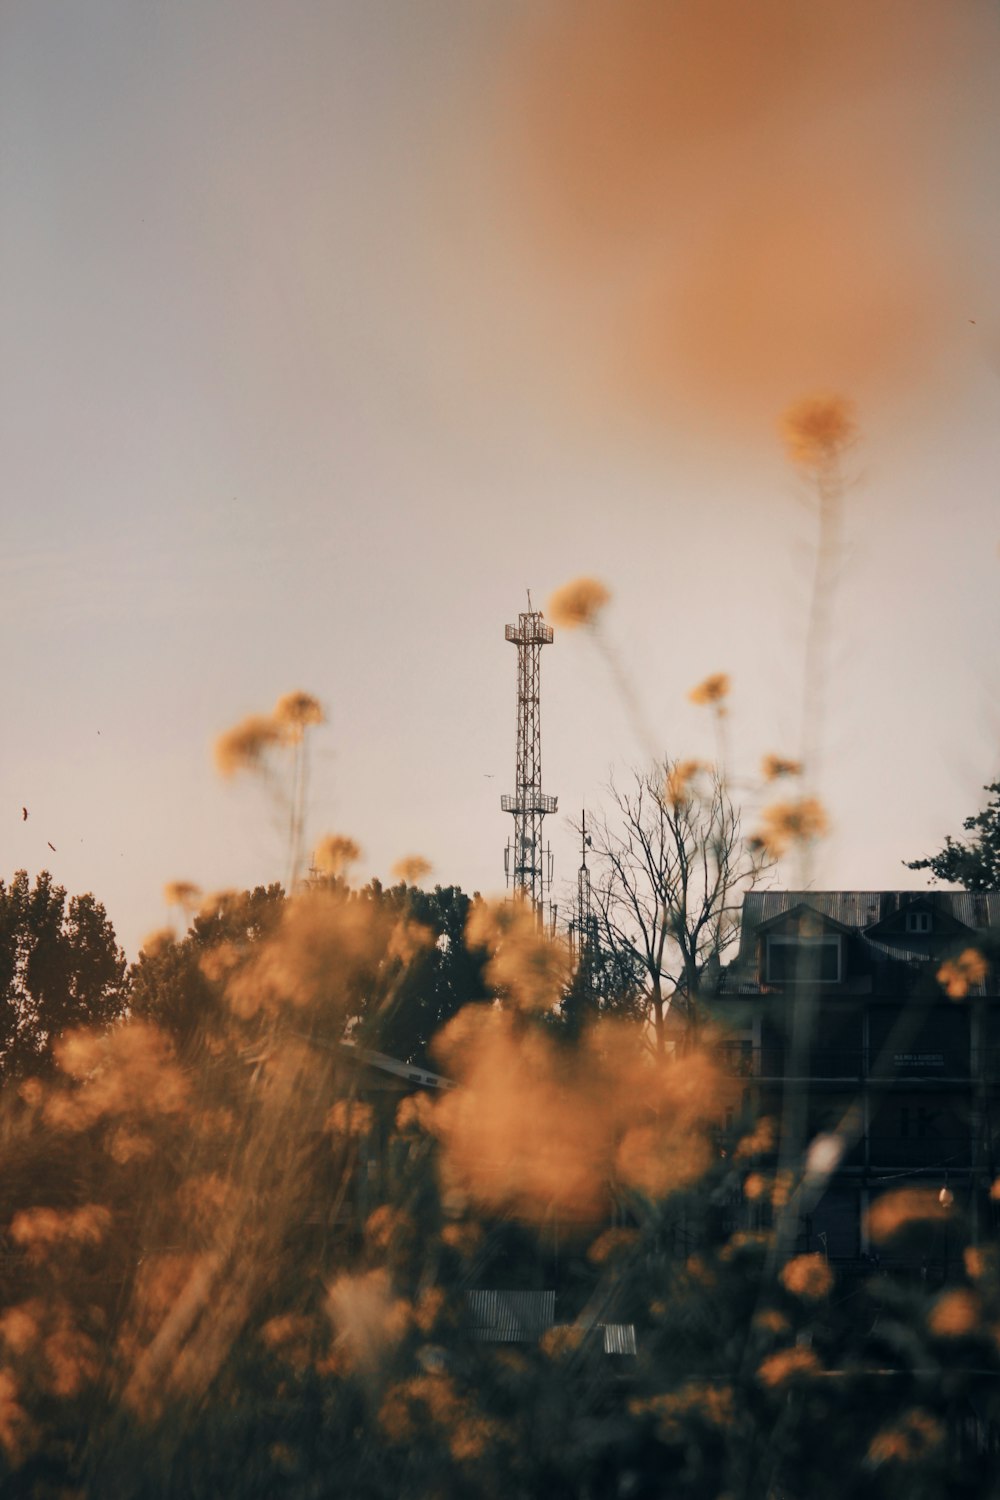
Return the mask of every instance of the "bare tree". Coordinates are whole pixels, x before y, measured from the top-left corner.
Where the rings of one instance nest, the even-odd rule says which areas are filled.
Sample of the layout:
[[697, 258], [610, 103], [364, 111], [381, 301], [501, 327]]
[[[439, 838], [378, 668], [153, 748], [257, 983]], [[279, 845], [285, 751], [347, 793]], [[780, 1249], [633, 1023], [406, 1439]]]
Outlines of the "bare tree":
[[720, 776], [709, 766], [664, 760], [645, 770], [635, 768], [628, 789], [609, 783], [614, 812], [592, 819], [593, 847], [599, 870], [595, 899], [603, 940], [613, 952], [629, 957], [645, 973], [647, 1014], [657, 1051], [664, 1050], [666, 1039], [666, 1018], [671, 1008], [692, 1024], [698, 1021], [698, 1001], [717, 989], [722, 956], [736, 935], [743, 894], [758, 882], [763, 867], [742, 839], [739, 815]]

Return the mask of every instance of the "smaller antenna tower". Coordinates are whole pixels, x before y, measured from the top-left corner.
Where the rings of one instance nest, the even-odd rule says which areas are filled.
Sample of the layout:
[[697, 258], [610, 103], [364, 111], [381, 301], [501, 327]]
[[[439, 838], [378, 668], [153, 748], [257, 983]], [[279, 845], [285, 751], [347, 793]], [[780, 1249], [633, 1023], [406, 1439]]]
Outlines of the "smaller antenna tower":
[[518, 615], [518, 624], [505, 626], [505, 639], [517, 647], [518, 660], [516, 780], [514, 794], [501, 796], [501, 809], [514, 817], [514, 833], [505, 850], [505, 870], [508, 887], [530, 903], [540, 927], [544, 923], [546, 899], [552, 883], [553, 865], [551, 847], [543, 844], [543, 819], [557, 810], [557, 798], [542, 792], [540, 734], [540, 649], [553, 641], [553, 628], [545, 623], [541, 611], [533, 610], [529, 591], [528, 610]]
[[569, 929], [571, 946], [577, 957], [578, 963], [582, 964], [592, 958], [597, 948], [597, 918], [593, 911], [592, 886], [587, 860], [587, 850], [592, 847], [592, 839], [586, 829], [586, 812], [584, 808], [581, 815], [581, 864], [578, 871], [576, 909]]

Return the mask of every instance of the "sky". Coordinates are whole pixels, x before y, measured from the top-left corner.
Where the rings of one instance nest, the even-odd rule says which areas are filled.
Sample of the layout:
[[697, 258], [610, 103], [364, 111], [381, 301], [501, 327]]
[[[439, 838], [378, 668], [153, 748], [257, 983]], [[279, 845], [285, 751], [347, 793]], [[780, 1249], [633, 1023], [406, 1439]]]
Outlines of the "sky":
[[511, 822], [498, 805], [514, 781], [516, 658], [503, 626], [576, 575], [598, 576], [613, 594], [601, 630], [619, 674], [585, 634], [560, 631], [542, 659], [543, 784], [560, 803], [549, 823], [562, 904], [579, 863], [571, 821], [648, 753], [712, 755], [713, 725], [686, 695], [710, 671], [732, 675], [727, 752], [734, 783], [749, 783], [764, 752], [796, 753], [815, 530], [808, 489], [784, 458], [777, 422], [788, 402], [816, 392], [843, 392], [858, 412], [832, 621], [822, 795], [834, 827], [818, 858], [816, 885], [859, 889], [921, 885], [899, 862], [937, 849], [1000, 773], [1000, 289], [1000, 16], [980, 0], [815, 1], [574, 0], [282, 0], [9, 0], [0, 10], [0, 572], [6, 716], [0, 751], [3, 876], [46, 868], [70, 893], [94, 891], [130, 953], [164, 920], [163, 882], [183, 878], [213, 890], [281, 878], [287, 855], [278, 798], [252, 781], [220, 782], [210, 756], [215, 735], [293, 688], [317, 694], [329, 717], [312, 741], [309, 828], [358, 840], [361, 880], [419, 852], [441, 882], [496, 893]]

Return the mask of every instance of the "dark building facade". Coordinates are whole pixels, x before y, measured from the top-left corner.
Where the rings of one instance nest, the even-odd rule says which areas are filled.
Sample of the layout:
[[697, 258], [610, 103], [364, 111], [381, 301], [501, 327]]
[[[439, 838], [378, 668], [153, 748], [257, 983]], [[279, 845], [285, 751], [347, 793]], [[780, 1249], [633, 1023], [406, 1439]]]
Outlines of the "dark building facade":
[[[819, 1139], [838, 1163], [818, 1194], [806, 1195], [796, 1249], [825, 1252], [833, 1262], [867, 1264], [879, 1254], [867, 1236], [867, 1210], [878, 1195], [899, 1186], [930, 1186], [970, 1225], [974, 1240], [992, 1231], [998, 1207], [990, 1192], [1000, 1170], [1000, 991], [996, 958], [1000, 940], [1000, 895], [957, 892], [762, 891], [746, 895], [738, 956], [726, 972], [716, 1010], [727, 1037], [722, 1050], [728, 1069], [743, 1079], [744, 1115], [796, 1122], [804, 1144]], [[934, 1274], [948, 1274], [949, 1249], [946, 1223], [935, 1252]], [[739, 1209], [744, 1223], [766, 1210], [745, 1202]]]

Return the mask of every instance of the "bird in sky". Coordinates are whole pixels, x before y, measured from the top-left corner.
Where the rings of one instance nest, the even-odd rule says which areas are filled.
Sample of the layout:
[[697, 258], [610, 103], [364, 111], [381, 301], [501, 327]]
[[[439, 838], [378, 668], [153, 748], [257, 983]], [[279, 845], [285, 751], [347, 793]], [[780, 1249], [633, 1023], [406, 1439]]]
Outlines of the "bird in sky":
[[47, 841], [48, 846], [53, 852], [57, 852], [56, 847], [49, 841]]
[[22, 821], [26, 821], [29, 815], [26, 807], [22, 807]]

